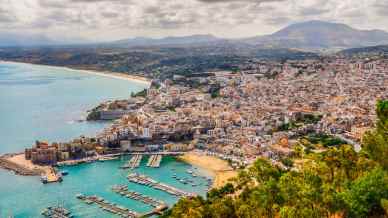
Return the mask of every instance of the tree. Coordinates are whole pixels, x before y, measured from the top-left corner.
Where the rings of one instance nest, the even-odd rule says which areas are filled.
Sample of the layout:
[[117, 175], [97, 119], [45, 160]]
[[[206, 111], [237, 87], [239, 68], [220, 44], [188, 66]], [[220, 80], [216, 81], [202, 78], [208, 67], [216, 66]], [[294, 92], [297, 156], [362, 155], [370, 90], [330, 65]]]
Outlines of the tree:
[[363, 140], [363, 149], [369, 154], [371, 158], [379, 163], [384, 169], [388, 170], [388, 112], [388, 101], [378, 101], [377, 106], [376, 113], [378, 118], [376, 125], [376, 129], [368, 132], [364, 135]]
[[381, 214], [385, 212], [381, 205], [381, 199], [388, 199], [388, 181], [387, 172], [380, 168], [377, 168], [372, 171], [352, 182], [350, 186], [347, 191], [343, 193], [343, 198], [348, 208], [348, 217], [367, 217], [374, 214]]

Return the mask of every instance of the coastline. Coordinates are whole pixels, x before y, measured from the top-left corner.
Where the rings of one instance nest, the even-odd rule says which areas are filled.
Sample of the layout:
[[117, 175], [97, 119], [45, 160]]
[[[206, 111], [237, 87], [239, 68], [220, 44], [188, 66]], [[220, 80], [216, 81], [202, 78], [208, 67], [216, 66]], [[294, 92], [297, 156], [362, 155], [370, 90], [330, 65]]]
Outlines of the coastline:
[[0, 60], [0, 63], [21, 64], [28, 65], [32, 65], [46, 67], [54, 69], [64, 69], [70, 71], [74, 71], [88, 74], [100, 76], [117, 79], [125, 80], [144, 84], [150, 86], [151, 82], [151, 80], [145, 77], [138, 76], [126, 74], [124, 73], [105, 71], [101, 71], [86, 69], [73, 68], [65, 66], [46, 65], [42, 64], [36, 64], [27, 62], [9, 61]]
[[210, 172], [214, 177], [214, 181], [211, 188], [219, 188], [223, 186], [228, 183], [229, 179], [237, 176], [238, 172], [229, 166], [228, 162], [219, 158], [212, 156], [207, 156], [206, 154], [199, 152], [191, 151], [177, 158], [177, 159], [198, 167], [202, 168]]
[[34, 164], [29, 160], [26, 160], [24, 156], [24, 151], [23, 153], [9, 154], [5, 154], [7, 155], [0, 156], [0, 168], [10, 171], [13, 171], [15, 174], [25, 176], [38, 176], [42, 174], [46, 174], [46, 175], [50, 174], [52, 168], [49, 166], [41, 166]]

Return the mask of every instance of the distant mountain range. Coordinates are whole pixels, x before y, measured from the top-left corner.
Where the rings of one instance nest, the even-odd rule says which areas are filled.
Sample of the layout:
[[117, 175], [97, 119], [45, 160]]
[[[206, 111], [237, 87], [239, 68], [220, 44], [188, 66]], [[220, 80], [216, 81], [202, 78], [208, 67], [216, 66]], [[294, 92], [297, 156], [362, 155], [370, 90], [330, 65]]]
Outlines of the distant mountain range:
[[152, 46], [175, 45], [192, 45], [207, 44], [221, 41], [225, 41], [224, 39], [218, 38], [212, 35], [190, 35], [192, 36], [174, 37], [168, 37], [157, 39], [152, 38], [138, 37], [129, 39], [125, 39], [112, 42], [108, 42], [107, 44], [110, 44], [124, 46], [131, 46], [129, 47], [138, 46]]
[[[336, 50], [388, 44], [388, 33], [381, 30], [359, 30], [344, 24], [319, 21], [309, 21], [307, 22], [293, 24], [282, 29], [272, 34], [247, 38], [237, 39], [226, 39], [220, 38], [210, 35], [195, 35], [179, 37], [167, 37], [158, 39], [139, 37], [103, 43], [93, 44], [83, 44], [88, 46], [119, 47], [136, 47], [159, 46], [163, 47], [174, 46], [186, 47], [195, 46], [232, 46], [241, 45], [241, 49], [247, 46], [254, 46], [258, 48], [293, 48], [317, 51], [316, 50], [334, 49]], [[28, 36], [23, 35], [21, 36], [13, 34], [0, 34], [0, 46], [20, 46], [57, 45], [64, 44], [64, 42], [56, 41], [40, 35]]]
[[319, 21], [310, 21], [306, 22], [293, 24], [282, 29], [272, 34], [268, 35], [233, 40], [220, 38], [210, 35], [196, 35], [180, 37], [168, 37], [159, 39], [145, 38], [140, 38], [126, 39], [108, 43], [113, 45], [130, 47], [137, 46], [172, 46], [215, 45], [242, 44], [246, 44], [264, 48], [294, 48], [311, 50], [334, 49], [344, 49], [388, 44], [388, 33], [381, 30], [359, 30], [344, 24]]

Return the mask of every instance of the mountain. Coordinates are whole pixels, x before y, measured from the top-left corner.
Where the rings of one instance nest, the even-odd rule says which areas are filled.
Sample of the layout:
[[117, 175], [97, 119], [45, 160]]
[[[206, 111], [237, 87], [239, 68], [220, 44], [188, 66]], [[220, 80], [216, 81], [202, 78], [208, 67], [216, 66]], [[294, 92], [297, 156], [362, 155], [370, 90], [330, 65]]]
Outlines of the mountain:
[[138, 37], [109, 42], [101, 43], [86, 42], [81, 40], [75, 41], [52, 39], [43, 35], [35, 34], [36, 35], [4, 33], [0, 33], [0, 47], [13, 46], [53, 46], [74, 44], [76, 46], [103, 47], [107, 48], [112, 47], [118, 48], [141, 47], [202, 47], [223, 48], [227, 49], [231, 48], [241, 51], [254, 48], [261, 49], [276, 48], [287, 48], [307, 50], [311, 51], [334, 50], [338, 50], [388, 44], [388, 33], [380, 30], [359, 30], [344, 24], [319, 21], [307, 21], [309, 22], [298, 23], [290, 25], [272, 34], [268, 35], [239, 39], [229, 39], [219, 38], [212, 35], [196, 35], [176, 37], [154, 38]]
[[68, 40], [53, 39], [43, 34], [23, 34], [7, 32], [1, 32], [0, 35], [0, 47], [30, 47], [51, 46], [68, 45], [72, 44], [77, 45], [85, 44], [87, 42], [85, 41], [80, 39]]
[[134, 47], [139, 46], [157, 46], [180, 45], [207, 45], [215, 42], [219, 42], [224, 41], [224, 40], [211, 35], [190, 35], [192, 36], [173, 37], [169, 37], [161, 38], [157, 39], [153, 38], [138, 37], [129, 39], [126, 39], [115, 41], [107, 44], [109, 44], [120, 46]]
[[299, 48], [308, 49], [332, 49], [339, 48], [337, 49], [371, 46], [384, 44], [388, 44], [388, 33], [380, 30], [359, 30], [344, 24], [319, 21], [310, 21], [306, 22], [294, 24], [284, 28], [270, 35], [256, 37], [245, 39], [244, 41], [251, 44], [273, 47]]

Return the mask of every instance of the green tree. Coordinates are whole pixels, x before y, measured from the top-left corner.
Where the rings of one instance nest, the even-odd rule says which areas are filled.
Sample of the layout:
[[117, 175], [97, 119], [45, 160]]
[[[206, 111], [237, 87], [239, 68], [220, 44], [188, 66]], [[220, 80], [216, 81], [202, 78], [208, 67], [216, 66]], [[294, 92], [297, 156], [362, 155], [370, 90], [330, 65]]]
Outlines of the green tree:
[[388, 101], [378, 101], [376, 110], [377, 118], [376, 129], [368, 132], [364, 135], [363, 140], [363, 149], [369, 154], [371, 158], [379, 163], [384, 169], [388, 170], [388, 112]]
[[380, 168], [376, 168], [376, 169], [372, 171], [352, 182], [348, 190], [343, 193], [343, 198], [348, 208], [348, 213], [349, 217], [367, 217], [374, 214], [380, 214], [384, 212], [384, 210], [381, 205], [381, 199], [388, 199], [388, 181], [387, 172], [386, 172]]

